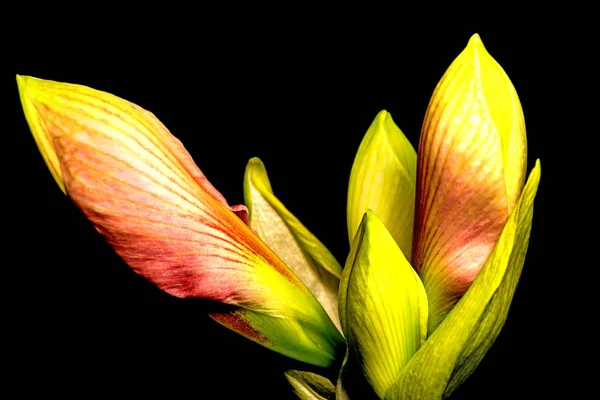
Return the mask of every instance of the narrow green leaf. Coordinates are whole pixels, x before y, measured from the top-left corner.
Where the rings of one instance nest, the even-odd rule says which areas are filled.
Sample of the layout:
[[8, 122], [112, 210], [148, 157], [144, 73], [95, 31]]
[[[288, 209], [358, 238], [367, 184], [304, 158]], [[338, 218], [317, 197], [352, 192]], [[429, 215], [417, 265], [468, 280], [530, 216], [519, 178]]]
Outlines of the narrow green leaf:
[[343, 329], [348, 342], [349, 361], [357, 361], [366, 378], [381, 399], [389, 387], [395, 380], [404, 366], [416, 352], [424, 341], [426, 336], [427, 302], [425, 291], [420, 279], [382, 222], [372, 211], [368, 210], [365, 215], [352, 245], [352, 249], [344, 270], [340, 286], [340, 313]]
[[386, 399], [400, 399], [404, 400], [419, 399], [439, 399], [446, 397], [472, 373], [493, 343], [505, 322], [512, 298], [519, 279], [528, 245], [533, 213], [533, 203], [539, 182], [541, 168], [538, 160], [516, 205], [492, 253], [470, 288], [403, 370], [386, 395]]
[[290, 370], [285, 372], [285, 376], [289, 383], [293, 386], [295, 394], [302, 400], [335, 400], [335, 388], [330, 380], [315, 373], [295, 370]]
[[319, 301], [335, 325], [340, 329], [337, 307], [337, 297], [341, 267], [335, 258], [319, 240], [293, 215], [286, 208], [274, 195], [271, 186], [264, 164], [257, 158], [252, 158], [247, 165], [244, 182], [244, 189], [245, 201], [250, 213], [250, 225], [258, 235], [293, 271], [312, 292]]
[[367, 209], [371, 209], [379, 217], [393, 237], [407, 259], [411, 258], [416, 178], [416, 153], [413, 147], [395, 123], [388, 111], [382, 110], [375, 118], [362, 141], [354, 161], [351, 173], [348, 192], [347, 219], [349, 238], [353, 239], [363, 216]]

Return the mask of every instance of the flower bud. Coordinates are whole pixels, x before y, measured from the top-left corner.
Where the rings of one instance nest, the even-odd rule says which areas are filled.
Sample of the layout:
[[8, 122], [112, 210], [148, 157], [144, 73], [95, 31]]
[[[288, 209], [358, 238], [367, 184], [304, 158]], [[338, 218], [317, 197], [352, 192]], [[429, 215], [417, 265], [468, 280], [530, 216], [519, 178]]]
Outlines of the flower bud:
[[433, 332], [449, 310], [467, 290], [488, 258], [522, 190], [526, 170], [526, 142], [524, 118], [516, 91], [503, 69], [487, 52], [476, 33], [461, 54], [452, 63], [438, 84], [430, 101], [423, 126], [418, 150], [416, 195], [412, 263], [421, 276], [428, 294], [430, 318], [428, 331]]

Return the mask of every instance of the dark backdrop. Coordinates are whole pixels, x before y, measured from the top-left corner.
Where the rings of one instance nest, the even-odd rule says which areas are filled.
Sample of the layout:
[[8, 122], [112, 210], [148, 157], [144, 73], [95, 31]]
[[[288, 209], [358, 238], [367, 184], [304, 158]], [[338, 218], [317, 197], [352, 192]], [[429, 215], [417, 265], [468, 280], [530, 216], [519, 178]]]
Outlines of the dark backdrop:
[[[544, 167], [542, 95], [534, 89], [542, 83], [538, 71], [553, 55], [544, 51], [544, 32], [530, 33], [515, 26], [493, 29], [474, 23], [443, 31], [399, 29], [387, 20], [370, 27], [358, 20], [335, 30], [326, 21], [294, 23], [284, 20], [266, 25], [220, 19], [210, 28], [211, 14], [194, 24], [171, 17], [138, 20], [139, 26], [126, 28], [130, 21], [42, 21], [42, 29], [12, 44], [13, 73], [87, 85], [128, 99], [155, 113], [189, 150], [199, 167], [233, 205], [243, 202], [242, 181], [246, 160], [257, 155], [264, 161], [277, 197], [344, 263], [348, 248], [345, 220], [346, 192], [350, 169], [360, 141], [378, 111], [387, 109], [415, 147], [429, 98], [439, 78], [476, 31], [489, 51], [504, 68], [518, 91], [526, 117], [529, 145], [528, 171], [538, 157]], [[21, 111], [15, 83], [12, 112], [16, 125], [12, 135], [19, 179], [13, 186], [11, 198], [16, 201], [8, 221], [18, 221], [12, 228], [19, 290], [12, 298], [22, 320], [17, 373], [36, 383], [24, 391], [43, 389], [47, 393], [78, 394], [84, 399], [95, 393], [162, 394], [171, 399], [185, 394], [195, 398], [294, 398], [280, 371], [293, 363], [218, 326], [206, 317], [207, 303], [171, 298], [130, 271], [56, 186], [36, 148]], [[541, 326], [549, 327], [541, 311], [548, 307], [547, 268], [542, 261], [544, 234], [544, 180], [544, 173], [536, 202], [532, 239], [524, 270], [505, 328], [473, 376], [456, 392], [452, 399], [526, 399], [546, 382], [550, 366], [545, 342], [536, 336]]]

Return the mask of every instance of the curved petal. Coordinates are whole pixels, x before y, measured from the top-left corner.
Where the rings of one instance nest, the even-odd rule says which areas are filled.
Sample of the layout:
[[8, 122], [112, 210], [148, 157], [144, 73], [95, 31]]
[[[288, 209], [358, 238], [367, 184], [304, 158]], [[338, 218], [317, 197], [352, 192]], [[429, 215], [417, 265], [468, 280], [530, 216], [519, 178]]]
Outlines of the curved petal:
[[[271, 250], [233, 211], [245, 215], [244, 208], [237, 207], [232, 211], [223, 198], [198, 169], [183, 147], [152, 114], [131, 103], [110, 94], [82, 86], [42, 80], [28, 77], [19, 77], [18, 81], [23, 107], [33, 133], [58, 183], [122, 258], [137, 272], [171, 295], [179, 297], [207, 298], [268, 315], [276, 320], [295, 319], [311, 324], [307, 335], [327, 336], [333, 331], [336, 335], [332, 340], [342, 342], [341, 337], [318, 302], [306, 287]], [[328, 355], [321, 364], [334, 357], [334, 353]], [[267, 336], [274, 332], [261, 332]], [[313, 348], [321, 339], [317, 337]]]
[[487, 53], [478, 35], [474, 35], [465, 49], [454, 61], [439, 82], [431, 99], [425, 119], [419, 146], [415, 222], [412, 263], [422, 277], [430, 304], [430, 333], [439, 324], [447, 312], [466, 291], [490, 254], [521, 191], [525, 176], [526, 160], [526, 143], [524, 119], [516, 91], [501, 66]]
[[337, 300], [339, 281], [342, 269], [338, 262], [322, 243], [274, 196], [264, 164], [258, 158], [254, 158], [249, 161], [246, 170], [244, 184], [245, 201], [250, 211], [250, 225], [258, 235], [293, 271], [308, 287], [319, 301], [337, 327], [341, 330], [337, 308]]
[[385, 397], [390, 400], [401, 399], [405, 400], [429, 398], [438, 399], [447, 396], [473, 372], [497, 337], [505, 321], [522, 269], [528, 245], [533, 215], [533, 204], [540, 178], [541, 168], [538, 159], [521, 196], [492, 253], [470, 288], [403, 370]]
[[[154, 146], [158, 147], [166, 162], [179, 171], [179, 179], [192, 179], [205, 191], [224, 205], [229, 206], [220, 192], [213, 186], [199, 169], [181, 142], [169, 132], [165, 126], [150, 112], [135, 104], [108, 94], [84, 86], [68, 84], [17, 75], [17, 81], [20, 96], [25, 115], [39, 149], [51, 172], [62, 191], [66, 193], [60, 163], [52, 133], [47, 125], [48, 114], [39, 109], [48, 107], [44, 100], [56, 101], [55, 106], [78, 107], [84, 106], [76, 103], [83, 100], [88, 102], [86, 109], [80, 108], [80, 117], [87, 113], [88, 122], [93, 122], [93, 117], [102, 117], [102, 112], [106, 113], [105, 117], [112, 117], [104, 121], [108, 124], [116, 123], [125, 129], [140, 129], [146, 132], [147, 139], [152, 141]], [[103, 107], [107, 104], [111, 104], [115, 109], [94, 110], [94, 107]], [[245, 206], [234, 206], [236, 213], [244, 214]], [[128, 117], [127, 121], [119, 121], [120, 117]], [[118, 100], [118, 105], [113, 101]]]
[[394, 122], [390, 114], [383, 109], [378, 114], [365, 135], [361, 143], [352, 167], [348, 191], [347, 222], [350, 241], [354, 238], [356, 232], [366, 210], [371, 209], [379, 217], [393, 237], [407, 259], [411, 259], [416, 178], [416, 153], [413, 147]]
[[410, 359], [417, 351], [426, 338], [427, 302], [425, 291], [419, 277], [410, 265], [384, 225], [371, 210], [368, 210], [353, 242], [350, 255], [345, 266], [340, 286], [340, 313], [342, 324], [348, 343], [348, 357], [357, 361], [376, 394], [382, 398]]

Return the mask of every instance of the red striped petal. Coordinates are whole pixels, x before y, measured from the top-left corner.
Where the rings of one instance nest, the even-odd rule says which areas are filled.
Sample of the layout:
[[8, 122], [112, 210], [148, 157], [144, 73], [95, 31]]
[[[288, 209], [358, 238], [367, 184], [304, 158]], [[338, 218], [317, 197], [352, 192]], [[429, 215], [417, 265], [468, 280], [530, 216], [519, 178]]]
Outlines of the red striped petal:
[[267, 245], [248, 226], [248, 209], [244, 206], [229, 207], [222, 195], [209, 183], [180, 142], [150, 112], [110, 94], [82, 86], [18, 77], [18, 83], [24, 110], [32, 132], [47, 163], [58, 183], [122, 258], [137, 272], [168, 293], [180, 297], [208, 298], [234, 306], [233, 311], [214, 314], [213, 318], [233, 330], [267, 347], [296, 359], [327, 367], [335, 359], [337, 348], [345, 342], [322, 307], [310, 291]]
[[417, 189], [412, 264], [421, 275], [428, 294], [430, 309], [430, 332], [438, 325], [448, 311], [468, 289], [491, 252], [521, 191], [525, 169], [525, 132], [522, 114], [516, 93], [504, 71], [486, 51], [478, 36], [474, 35], [467, 47], [450, 66], [434, 91], [426, 114], [419, 146], [417, 166]]
[[307, 290], [282, 262], [246, 225], [247, 211], [244, 206], [229, 207], [223, 197], [207, 180], [179, 141], [150, 113], [135, 105], [108, 94], [81, 86], [41, 81], [29, 83], [31, 100], [58, 157], [66, 192], [123, 259], [137, 272], [170, 294], [180, 297], [208, 298], [235, 305], [255, 308], [268, 303], [263, 279], [278, 281], [270, 275], [274, 272], [302, 291]]

